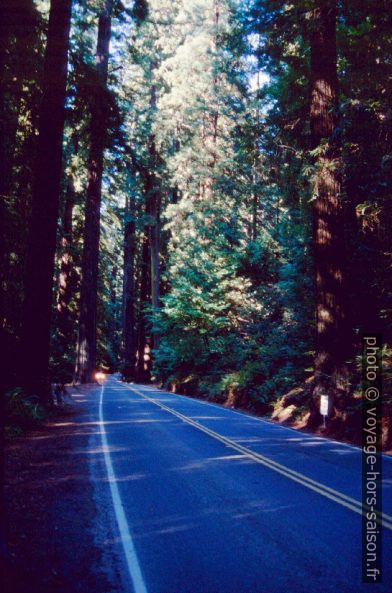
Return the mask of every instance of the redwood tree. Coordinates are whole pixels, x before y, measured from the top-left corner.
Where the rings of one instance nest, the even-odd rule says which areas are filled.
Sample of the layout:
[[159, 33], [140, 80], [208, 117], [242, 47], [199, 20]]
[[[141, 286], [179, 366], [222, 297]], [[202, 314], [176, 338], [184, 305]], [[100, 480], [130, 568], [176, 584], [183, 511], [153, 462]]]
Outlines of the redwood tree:
[[[160, 206], [161, 198], [158, 178], [156, 173], [158, 158], [154, 134], [151, 133], [148, 139], [149, 161], [149, 168], [146, 181], [146, 206], [151, 222], [149, 227], [150, 261], [151, 273], [150, 271], [151, 283], [151, 303], [154, 314], [156, 314], [159, 308], [160, 290], [160, 267], [159, 263], [160, 237]], [[153, 84], [151, 92], [150, 108], [153, 113], [156, 109], [156, 90]], [[153, 350], [159, 346], [159, 335], [154, 331], [152, 340]]]
[[70, 173], [67, 180], [67, 184], [60, 241], [60, 266], [58, 282], [57, 313], [57, 325], [61, 347], [61, 353], [65, 354], [72, 330], [72, 326], [69, 308], [73, 291], [73, 284], [72, 279], [75, 273], [73, 269], [72, 242], [73, 244], [73, 213], [75, 205], [75, 194], [74, 183], [72, 173]]
[[124, 242], [124, 264], [123, 287], [123, 311], [122, 324], [123, 346], [123, 374], [125, 378], [130, 379], [134, 377], [135, 369], [136, 339], [135, 332], [135, 281], [134, 277], [136, 240], [135, 233], [135, 218], [133, 201], [133, 197], [127, 196], [125, 207]]
[[344, 233], [341, 176], [341, 151], [337, 130], [338, 87], [337, 68], [336, 30], [337, 4], [336, 0], [314, 0], [311, 38], [311, 100], [310, 111], [312, 144], [316, 155], [316, 169], [313, 202], [313, 240], [315, 272], [316, 324], [315, 389], [313, 393], [317, 396], [324, 392], [335, 398], [347, 391], [347, 370], [346, 365], [349, 341], [346, 321], [344, 281]]
[[105, 0], [99, 19], [96, 58], [97, 77], [92, 104], [90, 127], [90, 145], [88, 167], [88, 183], [85, 212], [84, 242], [82, 264], [82, 277], [78, 337], [75, 376], [76, 381], [84, 383], [92, 380], [96, 362], [96, 331], [97, 295], [100, 225], [100, 214], [104, 151], [107, 137], [107, 84], [109, 49], [111, 30], [111, 17], [113, 0]]
[[140, 273], [140, 280], [139, 303], [137, 330], [137, 351], [136, 374], [136, 380], [142, 383], [149, 382], [150, 378], [151, 362], [151, 345], [146, 334], [147, 322], [146, 315], [144, 309], [145, 305], [149, 303], [151, 291], [151, 278], [150, 274], [151, 268], [149, 264], [150, 247], [149, 243], [148, 230], [145, 229], [142, 241], [142, 247], [139, 261]]
[[44, 402], [49, 396], [48, 370], [54, 264], [56, 244], [56, 230], [59, 211], [59, 198], [62, 163], [62, 145], [65, 114], [65, 102], [70, 23], [72, 0], [51, 0], [50, 12], [44, 66], [43, 93], [40, 109], [38, 145], [32, 197], [32, 213], [29, 232], [28, 252], [26, 266], [22, 345], [22, 380], [27, 391], [38, 394]]

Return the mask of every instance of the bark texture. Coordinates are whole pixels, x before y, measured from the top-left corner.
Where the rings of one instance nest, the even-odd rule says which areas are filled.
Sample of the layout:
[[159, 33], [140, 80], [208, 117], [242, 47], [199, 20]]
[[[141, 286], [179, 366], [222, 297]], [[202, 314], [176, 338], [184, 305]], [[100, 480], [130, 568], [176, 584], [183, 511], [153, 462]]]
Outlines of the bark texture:
[[135, 270], [135, 221], [132, 201], [131, 197], [127, 196], [126, 200], [124, 234], [124, 266], [123, 289], [123, 310], [122, 325], [123, 347], [123, 374], [126, 379], [133, 379], [135, 372], [135, 358], [136, 352], [135, 329], [135, 282], [134, 278]]
[[73, 292], [73, 284], [72, 279], [74, 271], [73, 266], [72, 246], [73, 242], [73, 229], [72, 225], [73, 219], [73, 212], [75, 204], [75, 192], [72, 174], [70, 174], [67, 181], [67, 187], [65, 199], [60, 246], [61, 253], [60, 260], [60, 267], [58, 283], [57, 318], [57, 328], [59, 333], [59, 337], [63, 353], [66, 352], [68, 343], [72, 332], [72, 325], [70, 317], [69, 307]]
[[348, 336], [345, 309], [344, 268], [344, 238], [343, 209], [341, 195], [341, 150], [337, 132], [338, 81], [337, 77], [336, 28], [337, 2], [332, 0], [316, 0], [314, 4], [311, 44], [311, 107], [310, 111], [312, 140], [313, 148], [318, 150], [316, 161], [317, 172], [314, 190], [313, 211], [313, 240], [315, 272], [316, 325], [315, 387], [314, 392], [315, 396], [325, 393], [335, 398], [347, 391], [347, 378], [346, 359], [348, 351]]
[[[150, 217], [149, 232], [151, 280], [151, 303], [154, 311], [159, 310], [160, 288], [160, 267], [159, 263], [160, 239], [160, 215], [161, 199], [159, 183], [156, 173], [158, 162], [158, 155], [157, 153], [154, 133], [149, 136], [149, 173], [147, 177], [146, 189], [147, 211]], [[154, 85], [151, 91], [150, 108], [153, 113], [156, 109], [156, 90]], [[159, 346], [159, 335], [153, 331], [152, 342], [153, 350]]]
[[107, 98], [106, 93], [111, 26], [112, 0], [106, 0], [99, 21], [96, 57], [97, 77], [97, 83], [94, 90], [94, 98], [92, 107], [90, 127], [90, 147], [88, 169], [88, 183], [85, 212], [84, 241], [82, 263], [82, 275], [79, 324], [75, 372], [75, 381], [83, 383], [87, 383], [93, 380], [96, 363], [97, 313], [97, 295], [100, 229], [100, 214], [104, 151], [106, 143], [107, 131]]
[[150, 345], [150, 340], [147, 336], [146, 330], [147, 326], [147, 320], [143, 308], [149, 301], [151, 289], [150, 270], [149, 260], [150, 252], [149, 246], [148, 231], [146, 230], [143, 240], [140, 263], [140, 296], [139, 300], [140, 306], [138, 313], [137, 342], [136, 380], [143, 383], [150, 381], [151, 360]]
[[52, 0], [51, 4], [45, 56], [43, 94], [40, 111], [38, 147], [32, 198], [32, 217], [30, 222], [28, 252], [26, 267], [22, 346], [23, 357], [21, 361], [23, 382], [28, 392], [37, 394], [45, 402], [49, 396], [49, 385], [48, 372], [52, 298], [57, 219], [59, 212], [59, 200], [62, 159], [62, 144], [65, 112], [64, 108], [66, 91], [67, 61], [72, 0]]

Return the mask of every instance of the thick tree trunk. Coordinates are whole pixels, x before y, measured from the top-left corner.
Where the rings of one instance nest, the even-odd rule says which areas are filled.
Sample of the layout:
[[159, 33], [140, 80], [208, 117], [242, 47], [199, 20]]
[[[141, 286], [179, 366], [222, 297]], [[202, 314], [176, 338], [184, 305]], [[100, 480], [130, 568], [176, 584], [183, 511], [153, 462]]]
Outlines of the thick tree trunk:
[[123, 375], [125, 379], [129, 380], [133, 378], [135, 373], [135, 357], [136, 353], [135, 332], [135, 281], [134, 277], [135, 243], [135, 225], [134, 210], [132, 202], [132, 198], [127, 196], [126, 200], [124, 238], [124, 266], [123, 289], [123, 311], [122, 324], [123, 346]]
[[97, 81], [91, 116], [90, 129], [90, 148], [88, 170], [88, 183], [85, 213], [84, 244], [82, 262], [82, 277], [78, 337], [75, 373], [75, 381], [83, 383], [92, 381], [96, 363], [96, 327], [99, 250], [101, 195], [104, 151], [107, 133], [106, 116], [106, 90], [110, 39], [111, 33], [111, 16], [113, 0], [106, 0], [99, 20], [96, 58], [97, 74]]
[[73, 263], [72, 253], [73, 231], [72, 223], [73, 221], [73, 212], [75, 204], [75, 193], [72, 175], [68, 177], [64, 209], [61, 239], [60, 240], [60, 246], [61, 254], [58, 287], [57, 314], [57, 329], [60, 339], [62, 354], [66, 352], [70, 340], [72, 327], [71, 324], [69, 308], [72, 296], [72, 285]]
[[67, 59], [72, 0], [52, 0], [51, 4], [44, 69], [43, 95], [40, 111], [37, 159], [34, 174], [34, 183], [32, 199], [32, 212], [26, 269], [25, 284], [22, 348], [23, 356], [21, 363], [24, 387], [31, 393], [37, 393], [44, 402], [49, 398], [49, 388], [48, 373], [54, 263], [62, 161], [62, 144], [65, 113], [64, 109], [67, 71]]
[[[8, 48], [10, 43], [11, 29], [11, 19], [6, 4], [5, 0], [0, 0], [0, 21], [2, 24], [0, 30], [0, 345], [1, 351], [4, 351], [4, 336], [5, 300], [5, 285], [6, 279], [7, 259], [5, 251], [6, 247], [5, 235], [6, 229], [6, 201], [8, 197], [8, 193], [11, 164], [11, 157], [9, 143], [8, 132], [10, 115], [9, 98], [7, 92], [10, 85], [7, 65], [8, 53]], [[0, 385], [2, 384], [4, 378], [1, 372]], [[2, 406], [2, 390], [0, 394]], [[0, 423], [4, 416], [1, 415]]]
[[314, 190], [313, 210], [316, 316], [315, 396], [325, 393], [335, 398], [347, 392], [347, 372], [346, 361], [349, 349], [349, 341], [345, 311], [346, 304], [344, 286], [344, 240], [343, 209], [341, 197], [341, 167], [340, 148], [336, 132], [336, 116], [338, 89], [336, 58], [336, 26], [337, 4], [336, 0], [316, 0], [314, 4], [312, 37], [311, 38], [311, 131], [313, 148], [319, 148], [320, 152], [316, 159], [317, 174]]
[[[6, 54], [9, 41], [9, 34], [7, 18], [7, 8], [4, 0], [0, 0], [0, 21], [2, 25], [0, 32], [0, 348], [1, 352], [5, 352], [5, 333], [4, 328], [5, 306], [5, 293], [6, 265], [5, 246], [6, 212], [5, 203], [7, 192], [7, 184], [5, 179], [9, 158], [6, 134], [6, 119], [8, 115], [6, 89]], [[8, 556], [6, 530], [6, 519], [3, 478], [4, 474], [4, 429], [5, 407], [5, 389], [7, 384], [5, 373], [1, 371], [0, 376], [0, 582], [5, 584], [5, 569]]]

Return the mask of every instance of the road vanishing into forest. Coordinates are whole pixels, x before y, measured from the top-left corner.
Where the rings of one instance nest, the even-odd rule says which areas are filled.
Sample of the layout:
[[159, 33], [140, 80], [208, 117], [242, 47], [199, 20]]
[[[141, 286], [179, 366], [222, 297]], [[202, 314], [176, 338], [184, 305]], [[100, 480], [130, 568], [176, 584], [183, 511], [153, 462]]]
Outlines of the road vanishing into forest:
[[109, 377], [103, 386], [89, 391], [98, 430], [93, 437], [101, 469], [95, 469], [102, 505], [111, 505], [113, 530], [116, 534], [110, 554], [115, 555], [124, 575], [123, 593], [323, 593], [392, 592], [392, 459], [383, 456], [383, 584], [361, 584], [361, 453], [358, 448], [302, 433], [230, 409], [158, 390], [150, 386], [120, 383], [115, 377]]

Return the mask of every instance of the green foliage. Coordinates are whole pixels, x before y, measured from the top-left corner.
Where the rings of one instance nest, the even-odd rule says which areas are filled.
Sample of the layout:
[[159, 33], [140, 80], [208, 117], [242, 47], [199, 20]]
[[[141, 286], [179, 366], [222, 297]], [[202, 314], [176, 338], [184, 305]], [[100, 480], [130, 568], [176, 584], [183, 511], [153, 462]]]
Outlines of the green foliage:
[[[220, 0], [218, 21], [212, 0], [154, 0], [115, 4], [108, 91], [101, 95], [102, 119], [108, 126], [103, 192], [98, 299], [98, 364], [114, 371], [121, 361], [124, 204], [127, 196], [131, 198], [134, 227], [134, 340], [142, 333], [159, 335], [159, 346], [153, 353], [153, 376], [186, 392], [224, 401], [231, 392], [247, 397], [248, 407], [268, 406], [283, 394], [303, 381], [312, 368], [314, 333], [312, 222], [313, 181], [318, 172], [314, 162], [328, 147], [321, 145], [311, 151], [309, 111], [310, 67], [310, 2], [303, 0], [293, 3], [259, 0], [244, 3]], [[335, 132], [341, 138], [344, 179], [342, 194], [346, 242], [348, 301], [354, 337], [354, 351], [358, 352], [361, 331], [382, 329], [385, 342], [392, 343], [391, 227], [392, 223], [392, 138], [391, 12], [385, 3], [349, 0], [339, 4], [338, 35], [339, 123]], [[27, 10], [22, 32], [20, 23], [10, 21], [6, 61], [5, 111], [8, 122], [4, 129], [8, 167], [5, 186], [7, 273], [3, 325], [16, 352], [20, 341], [24, 267], [41, 81], [46, 12], [40, 13], [33, 2], [17, 0]], [[69, 382], [73, 375], [79, 301], [91, 104], [95, 78], [94, 51], [99, 3], [74, 3], [65, 136], [65, 161], [56, 275], [65, 250], [72, 261], [71, 295], [67, 307], [68, 323], [65, 335], [60, 333], [57, 312], [53, 316], [51, 374], [53, 382]], [[159, 226], [161, 309], [151, 310], [151, 253], [143, 259], [143, 245], [155, 224]], [[71, 178], [75, 189], [71, 237], [65, 248], [62, 242], [67, 183]], [[35, 405], [14, 394], [12, 406], [29, 414]], [[152, 192], [158, 191], [160, 214], [156, 220], [150, 210]], [[55, 294], [53, 309], [59, 304]]]

